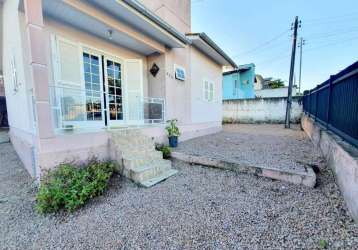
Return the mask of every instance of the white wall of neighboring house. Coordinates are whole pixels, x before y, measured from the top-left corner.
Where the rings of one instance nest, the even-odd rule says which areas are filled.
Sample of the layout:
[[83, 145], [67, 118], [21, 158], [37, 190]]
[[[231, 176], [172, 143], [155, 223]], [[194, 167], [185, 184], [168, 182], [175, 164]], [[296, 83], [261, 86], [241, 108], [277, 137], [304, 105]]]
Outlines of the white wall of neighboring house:
[[[283, 88], [267, 89], [263, 89], [255, 90], [255, 93], [256, 97], [260, 98], [275, 97], [287, 97], [288, 93], [288, 87], [281, 87]], [[297, 89], [295, 86], [292, 90], [292, 96], [296, 96], [297, 94]]]
[[254, 81], [254, 89], [255, 91], [263, 89], [262, 88], [262, 83], [258, 81]]
[[3, 5], [1, 1], [0, 2], [0, 75], [2, 75], [2, 71], [3, 67], [2, 68], [3, 62], [3, 32], [3, 17], [2, 19], [3, 13], [3, 8], [2, 4]]
[[0, 96], [4, 96], [5, 94], [3, 79], [3, 75], [2, 77], [3, 71], [3, 66], [2, 68], [3, 62], [3, 31], [2, 33], [3, 27], [3, 22], [2, 15], [3, 9], [2, 2], [0, 2]]
[[[194, 48], [191, 48], [191, 73], [192, 77], [191, 86], [191, 100], [191, 116], [192, 122], [196, 123], [215, 122], [221, 122], [222, 118], [222, 67], [214, 62], [210, 59]], [[212, 102], [204, 101], [204, 80], [206, 80], [214, 83], [214, 97]]]
[[[25, 133], [34, 134], [34, 123], [32, 105], [32, 83], [29, 76], [28, 61], [28, 50], [25, 34], [25, 18], [23, 13], [18, 11], [19, 0], [14, 0], [10, 1], [4, 1], [3, 6], [3, 70], [5, 89], [7, 101], [8, 119], [9, 124], [13, 130], [17, 129]], [[14, 76], [14, 69], [16, 72], [16, 79]]]
[[[278, 98], [265, 98], [255, 99], [233, 100], [227, 100], [223, 102], [223, 121], [226, 122], [249, 123], [283, 123], [285, 120], [287, 98], [280, 97]], [[291, 122], [298, 122], [301, 116], [302, 112], [302, 104], [297, 98], [293, 98], [291, 114]]]
[[35, 111], [33, 108], [32, 78], [30, 74], [29, 57], [29, 49], [25, 27], [25, 16], [23, 12], [18, 12], [19, 0], [3, 1], [3, 20], [2, 24], [3, 30], [3, 72], [7, 110], [8, 121], [10, 128], [10, 135], [12, 144], [28, 172], [33, 176], [36, 176], [35, 153], [35, 148], [37, 144], [35, 125]]

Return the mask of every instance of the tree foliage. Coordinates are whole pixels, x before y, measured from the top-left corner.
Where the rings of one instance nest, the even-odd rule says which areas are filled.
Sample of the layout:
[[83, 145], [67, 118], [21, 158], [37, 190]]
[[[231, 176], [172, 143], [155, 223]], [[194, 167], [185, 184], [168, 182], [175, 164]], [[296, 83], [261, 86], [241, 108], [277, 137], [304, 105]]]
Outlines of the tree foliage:
[[273, 89], [278, 88], [284, 87], [285, 85], [284, 86], [284, 81], [281, 80], [281, 79], [277, 79], [275, 80], [271, 80], [268, 84], [269, 87]]

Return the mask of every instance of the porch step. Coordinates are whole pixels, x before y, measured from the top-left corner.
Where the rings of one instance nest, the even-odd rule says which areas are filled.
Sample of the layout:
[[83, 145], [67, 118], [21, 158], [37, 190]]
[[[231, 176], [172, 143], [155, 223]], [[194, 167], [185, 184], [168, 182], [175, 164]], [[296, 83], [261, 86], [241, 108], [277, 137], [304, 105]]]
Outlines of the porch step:
[[123, 158], [132, 159], [143, 158], [148, 157], [153, 158], [158, 157], [155, 159], [162, 159], [162, 152], [158, 151], [153, 148], [147, 149], [131, 149], [129, 150], [124, 147], [119, 146], [119, 149], [120, 147], [122, 153], [121, 154]]
[[163, 159], [163, 153], [155, 150], [154, 140], [142, 134], [139, 129], [130, 129], [127, 131], [125, 130], [111, 131], [111, 137], [110, 142], [118, 161], [121, 161], [122, 165], [122, 174], [137, 183], [145, 187], [149, 187], [175, 174], [178, 171], [171, 169], [171, 161]]
[[178, 171], [174, 169], [171, 169], [167, 171], [158, 176], [147, 180], [140, 183], [142, 186], [146, 187], [150, 187], [172, 176], [176, 174]]
[[171, 162], [167, 160], [165, 161], [158, 161], [150, 162], [134, 168], [130, 170], [130, 175], [132, 180], [137, 183], [140, 183], [146, 180], [148, 180], [156, 177], [170, 170], [171, 170]]
[[146, 164], [147, 163], [160, 162], [164, 159], [160, 151], [159, 153], [161, 154], [156, 154], [148, 156], [145, 156], [139, 155], [138, 158], [130, 157], [131, 158], [123, 157], [123, 164], [129, 169], [133, 169], [137, 167], [139, 167]]
[[119, 144], [123, 146], [130, 147], [135, 146], [133, 145], [140, 146], [138, 145], [145, 147], [149, 147], [154, 146], [153, 142], [151, 139], [147, 138], [139, 138], [127, 137], [123, 137], [121, 138], [113, 138], [113, 141], [117, 144]]

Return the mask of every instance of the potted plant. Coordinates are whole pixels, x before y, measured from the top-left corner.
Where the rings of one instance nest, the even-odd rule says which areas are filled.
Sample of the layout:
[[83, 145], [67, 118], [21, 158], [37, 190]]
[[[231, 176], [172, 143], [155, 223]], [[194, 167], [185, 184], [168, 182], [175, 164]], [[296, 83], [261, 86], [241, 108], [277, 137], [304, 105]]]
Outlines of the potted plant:
[[167, 133], [168, 131], [168, 135], [169, 143], [170, 147], [177, 147], [178, 141], [178, 137], [180, 136], [180, 132], [179, 129], [176, 124], [177, 123], [177, 119], [167, 120], [168, 126], [166, 127]]

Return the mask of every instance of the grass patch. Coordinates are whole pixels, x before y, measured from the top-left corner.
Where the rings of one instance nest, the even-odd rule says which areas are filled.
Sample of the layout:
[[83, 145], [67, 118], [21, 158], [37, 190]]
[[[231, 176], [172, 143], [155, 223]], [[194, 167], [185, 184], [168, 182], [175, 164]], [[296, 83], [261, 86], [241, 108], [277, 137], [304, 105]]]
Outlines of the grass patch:
[[161, 151], [163, 154], [163, 158], [166, 159], [170, 159], [171, 157], [171, 148], [168, 146], [161, 144], [156, 144], [155, 148], [157, 149], [155, 150]]
[[48, 174], [41, 184], [36, 199], [37, 203], [36, 208], [39, 213], [52, 213], [63, 209], [71, 212], [85, 204], [91, 198], [101, 195], [107, 189], [109, 180], [114, 173], [116, 168], [113, 163], [103, 162], [92, 160], [85, 166], [80, 168], [71, 164], [62, 164], [54, 170], [49, 172]]
[[327, 249], [328, 247], [328, 242], [326, 240], [322, 239], [319, 241], [319, 249]]

